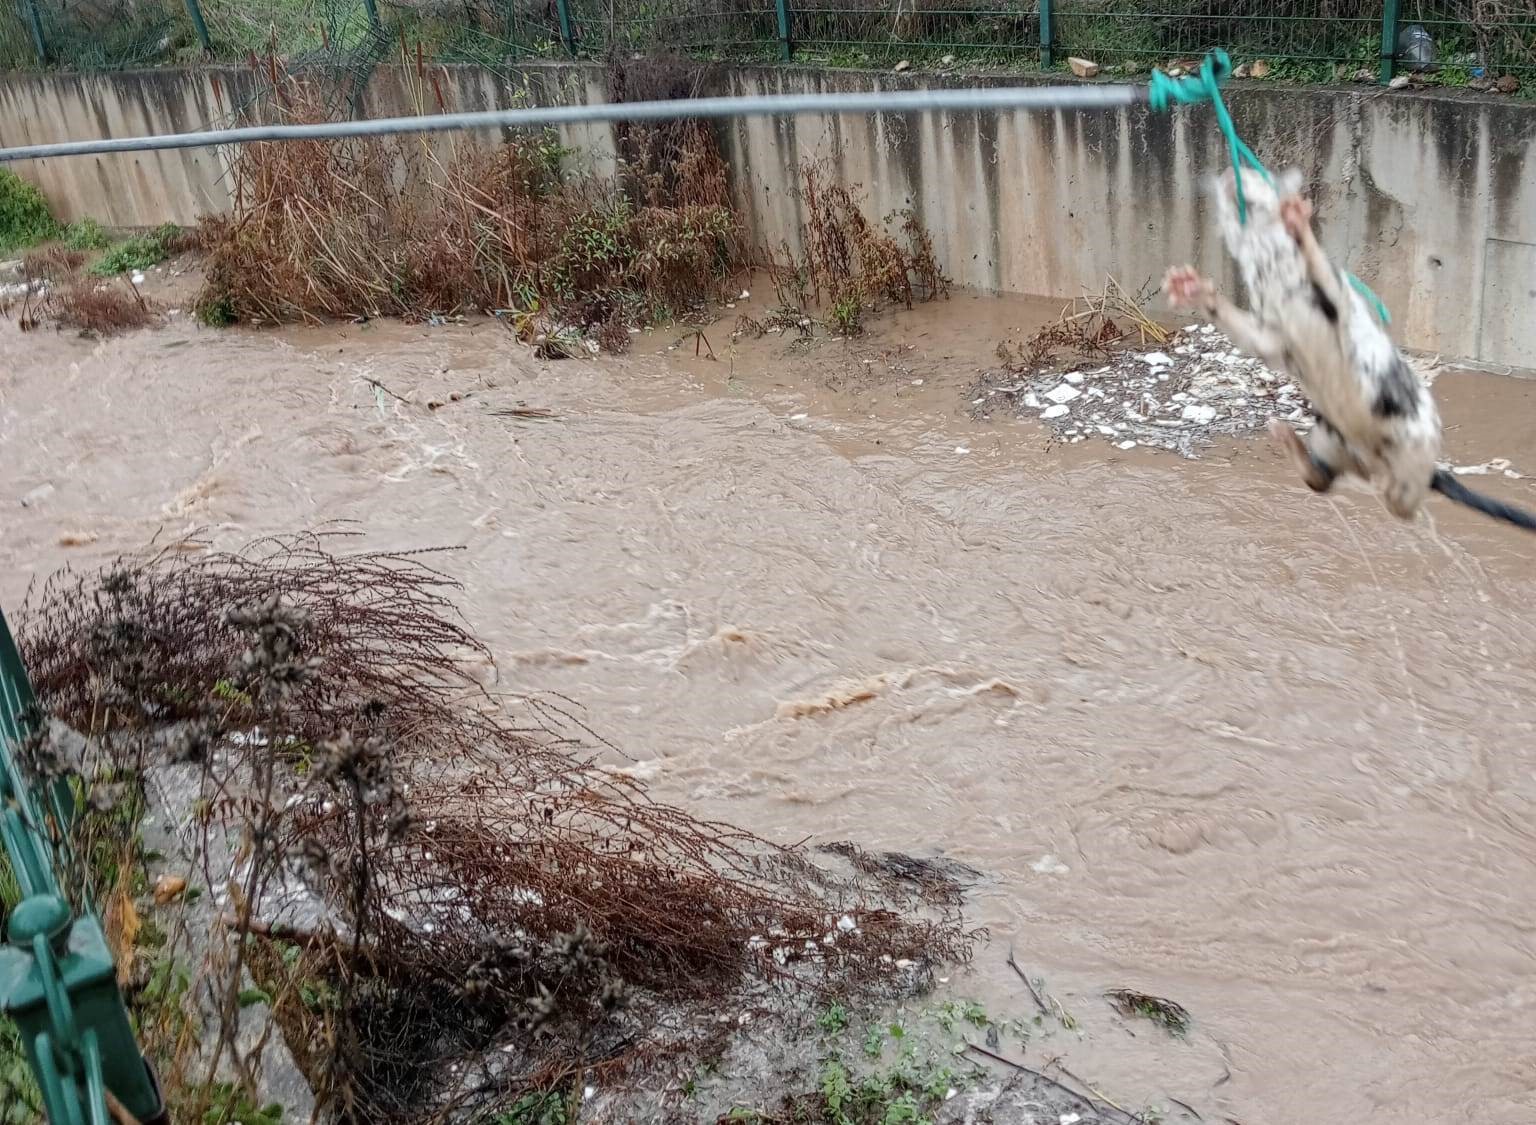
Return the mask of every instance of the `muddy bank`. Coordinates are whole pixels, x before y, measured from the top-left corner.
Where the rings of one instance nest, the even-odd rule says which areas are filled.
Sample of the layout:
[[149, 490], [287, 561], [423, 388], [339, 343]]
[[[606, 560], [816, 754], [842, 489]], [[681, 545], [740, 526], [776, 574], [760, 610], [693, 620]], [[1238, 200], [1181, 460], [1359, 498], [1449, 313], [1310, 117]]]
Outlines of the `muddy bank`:
[[[1536, 945], [1520, 906], [1536, 892], [1531, 546], [1528, 539], [1443, 504], [1408, 528], [1359, 491], [1314, 498], [1264, 444], [1226, 440], [1197, 461], [1094, 442], [1055, 448], [1035, 421], [969, 419], [963, 394], [1004, 339], [1057, 309], [963, 296], [874, 323], [863, 339], [728, 341], [729, 324], [710, 330], [715, 362], [652, 332], [622, 360], [537, 362], [493, 326], [341, 326], [279, 334], [213, 333], [184, 323], [99, 344], [0, 326], [0, 600], [12, 607], [34, 577], [198, 526], [222, 547], [329, 519], [360, 519], [378, 549], [452, 543], [467, 617], [495, 649], [499, 687], [563, 692], [667, 799], [780, 839], [854, 839], [871, 848], [950, 856], [989, 875], [972, 893], [971, 918], [993, 932], [971, 972], [945, 985], [1005, 1018], [1032, 1016], [1034, 1000], [1002, 960], [1010, 944], [1079, 1025], [1032, 1043], [1020, 1057], [1036, 1066], [1052, 1054], [1125, 1106], [1187, 1102], [1211, 1120], [1390, 1118], [1527, 1121], [1536, 1104], [1529, 968]], [[1536, 383], [1447, 371], [1437, 381], [1454, 462], [1532, 468]], [[1124, 985], [1180, 1001], [1195, 1020], [1187, 1040], [1151, 1035], [1116, 1014], [1100, 993]], [[1531, 482], [1491, 475], [1479, 486], [1530, 505]]]

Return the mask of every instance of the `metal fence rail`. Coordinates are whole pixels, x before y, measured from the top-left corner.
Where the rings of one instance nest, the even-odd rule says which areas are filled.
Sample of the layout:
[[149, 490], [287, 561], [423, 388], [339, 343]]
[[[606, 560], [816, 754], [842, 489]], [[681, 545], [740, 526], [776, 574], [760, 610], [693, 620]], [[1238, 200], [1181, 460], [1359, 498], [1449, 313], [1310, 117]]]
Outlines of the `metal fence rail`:
[[18, 753], [39, 720], [30, 684], [4, 617], [0, 613], [0, 839], [20, 901], [0, 904], [7, 942], [0, 949], [0, 1018], [13, 1019], [52, 1125], [112, 1125], [111, 1102], [147, 1125], [165, 1119], [155, 1081], [139, 1050], [118, 985], [115, 962], [98, 917], [89, 909], [74, 910], [58, 881], [59, 859], [55, 845], [64, 846], [75, 809], [72, 791], [61, 782], [39, 784], [24, 771]]
[[967, 65], [1025, 68], [1060, 66], [1074, 54], [1131, 75], [1224, 45], [1241, 61], [1263, 60], [1275, 78], [1327, 82], [1368, 69], [1386, 81], [1399, 66], [1402, 30], [1421, 27], [1435, 46], [1434, 77], [1446, 85], [1477, 83], [1508, 74], [1536, 88], [1536, 5], [1529, 0], [465, 0], [451, 4], [441, 0], [0, 0], [0, 67], [59, 66], [77, 70], [124, 69], [212, 58], [243, 60], [253, 53], [335, 60], [421, 42], [436, 60], [492, 63], [530, 57], [596, 56], [609, 51], [673, 50], [702, 58], [764, 61], [793, 58], [835, 66], [886, 66], [904, 58], [917, 65], [938, 63], [948, 55]]

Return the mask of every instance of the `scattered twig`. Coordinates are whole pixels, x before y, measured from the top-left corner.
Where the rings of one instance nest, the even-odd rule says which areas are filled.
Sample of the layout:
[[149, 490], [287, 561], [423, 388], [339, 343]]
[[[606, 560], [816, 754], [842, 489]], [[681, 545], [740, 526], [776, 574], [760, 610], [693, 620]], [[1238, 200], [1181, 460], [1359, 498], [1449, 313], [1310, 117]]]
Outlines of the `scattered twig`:
[[1016, 961], [1012, 947], [1010, 948], [1007, 959], [1007, 963], [1025, 984], [1042, 1014], [1048, 1016], [1052, 1014], [1051, 1009], [1026, 973]]
[[1058, 1022], [1067, 1030], [1076, 1030], [1079, 1026], [1074, 1016], [1073, 1017], [1053, 994], [1048, 996]]
[[1198, 1121], [1203, 1121], [1203, 1117], [1200, 1113], [1187, 1103], [1179, 1099], [1169, 1096], [1168, 1101], [1184, 1110], [1191, 1115]]
[[110, 1090], [103, 1090], [108, 1111], [116, 1125], [142, 1125], [139, 1118], [132, 1114]]
[[1127, 1110], [1104, 1094], [1089, 1082], [1073, 1072], [1058, 1058], [1054, 1064], [1057, 1070], [1082, 1086], [1099, 1102], [1129, 1117], [1134, 1116]]
[[[709, 359], [713, 361], [717, 359], [709, 342], [702, 330], [696, 329], [685, 334], [677, 341], [678, 347], [692, 338], [695, 344], [695, 356]], [[708, 349], [707, 355], [703, 355], [701, 348]]]
[[559, 417], [550, 408], [521, 406], [489, 411], [492, 416], [517, 418], [534, 420], [541, 419], [553, 419]]
[[408, 405], [412, 405], [410, 401], [397, 394], [390, 389], [378, 380], [371, 377], [364, 376], [364, 381], [390, 397], [403, 404]]
[[[315, 948], [331, 948], [339, 942], [339, 935], [333, 930], [314, 930], [252, 918], [243, 925], [248, 932], [257, 936], [277, 939], [291, 944]], [[237, 915], [224, 913], [219, 920], [221, 925], [232, 930], [242, 929], [242, 922]]]
[[1096, 1108], [1103, 1106], [1118, 1112], [1132, 1122], [1139, 1119], [1099, 1091], [1089, 1083], [1066, 1068], [1058, 1055], [1046, 1063], [1047, 1068], [1053, 1067], [1085, 1088], [1089, 1093], [1075, 1090], [1040, 1070], [1034, 1069], [975, 1043], [965, 1041], [965, 1048], [999, 1063], [1080, 1098]]
[[1159, 1025], [1176, 1037], [1182, 1037], [1187, 1034], [1192, 1021], [1188, 1011], [1175, 1002], [1127, 988], [1120, 988], [1107, 991], [1103, 995], [1122, 1017], [1139, 1016]]
[[1046, 1076], [1024, 1065], [1008, 1058], [981, 1045], [966, 1041], [965, 1045], [967, 1049], [985, 1056], [999, 1063], [1021, 1072], [1050, 1081]]

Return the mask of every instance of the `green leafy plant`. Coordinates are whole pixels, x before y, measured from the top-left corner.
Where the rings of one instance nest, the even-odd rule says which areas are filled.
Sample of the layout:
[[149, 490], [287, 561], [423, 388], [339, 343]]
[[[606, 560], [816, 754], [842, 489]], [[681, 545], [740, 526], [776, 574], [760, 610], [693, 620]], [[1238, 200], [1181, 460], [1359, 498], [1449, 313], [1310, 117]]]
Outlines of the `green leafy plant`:
[[1188, 1011], [1175, 1002], [1133, 990], [1124, 988], [1108, 991], [1104, 995], [1122, 1016], [1144, 1018], [1162, 1027], [1175, 1037], [1181, 1038], [1187, 1035], [1192, 1021]]
[[852, 1104], [854, 1095], [847, 1070], [838, 1059], [830, 1059], [823, 1065], [820, 1088], [828, 1118], [839, 1125], [846, 1125], [849, 1121], [848, 1111]]
[[92, 251], [105, 249], [110, 245], [111, 239], [98, 221], [92, 218], [87, 217], [66, 224], [61, 233], [61, 240], [68, 249], [83, 251]]
[[271, 1006], [273, 998], [265, 991], [259, 988], [251, 988], [240, 991], [237, 998], [238, 1004], [241, 1009], [261, 1005]]
[[570, 1120], [566, 1097], [556, 1090], [524, 1093], [511, 1108], [496, 1118], [496, 1125], [567, 1125]]
[[40, 190], [7, 169], [0, 169], [0, 252], [8, 253], [53, 237], [59, 232], [59, 228]]
[[888, 1104], [881, 1119], [881, 1125], [921, 1125], [928, 1120], [914, 1095], [909, 1092], [903, 1094]]
[[963, 1021], [979, 1028], [985, 1028], [991, 1022], [984, 1007], [980, 1003], [969, 1000], [947, 1001], [941, 1005], [937, 1014], [938, 1021], [945, 1032], [952, 1032], [957, 1024]]
[[284, 1111], [281, 1105], [274, 1102], [259, 1107], [252, 1103], [245, 1094], [231, 1084], [218, 1084], [211, 1090], [209, 1104], [202, 1117], [203, 1125], [282, 1125]]
[[862, 330], [862, 306], [857, 296], [850, 294], [838, 299], [831, 307], [830, 316], [834, 329], [839, 333], [846, 336], [852, 336], [860, 334]]
[[179, 1007], [190, 988], [190, 979], [185, 970], [181, 969], [170, 958], [162, 958], [153, 964], [148, 981], [139, 995], [140, 1007]]
[[20, 1034], [15, 1024], [8, 1019], [0, 1019], [0, 1098], [4, 1098], [7, 1111], [17, 1111], [16, 1120], [42, 1120], [43, 1107], [40, 1093], [26, 1058]]
[[194, 312], [200, 322], [210, 327], [223, 327], [233, 324], [237, 319], [232, 297], [226, 293], [218, 293], [200, 300], [195, 304]]
[[118, 243], [91, 267], [90, 272], [97, 276], [112, 276], [131, 270], [141, 270], [154, 266], [169, 256], [163, 242], [154, 234], [132, 237]]
[[957, 1087], [959, 1080], [954, 1071], [945, 1066], [935, 1066], [920, 1078], [923, 1093], [935, 1101], [943, 1101], [951, 1089]]
[[842, 1004], [833, 1003], [819, 1015], [816, 1022], [822, 1030], [831, 1033], [837, 1033], [846, 1029], [849, 1021], [849, 1012]]

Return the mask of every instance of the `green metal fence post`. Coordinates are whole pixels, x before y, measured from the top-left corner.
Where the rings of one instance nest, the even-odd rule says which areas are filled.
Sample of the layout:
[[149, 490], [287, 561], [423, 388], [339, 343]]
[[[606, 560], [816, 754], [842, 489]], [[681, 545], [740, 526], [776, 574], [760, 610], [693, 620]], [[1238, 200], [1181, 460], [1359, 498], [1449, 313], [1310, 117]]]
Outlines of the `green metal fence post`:
[[211, 41], [206, 23], [198, 0], [184, 0], [196, 34], [203, 51], [206, 53], [211, 51]]
[[3, 613], [0, 613], [0, 685], [8, 686], [0, 689], [0, 739], [21, 740], [30, 714], [36, 707], [36, 700], [22, 660]]
[[[11, 802], [12, 809], [0, 802], [0, 835], [5, 834], [4, 822], [24, 813], [23, 820], [36, 814], [28, 793], [9, 794], [8, 789], [13, 785], [19, 790], [21, 783], [11, 758], [13, 746], [18, 746], [32, 732], [37, 716], [36, 700], [18, 650], [3, 614], [0, 612], [0, 797]], [[60, 777], [47, 786], [47, 799], [61, 836], [74, 823], [76, 801], [66, 778]], [[22, 824], [28, 831], [41, 831], [44, 825], [40, 822]]]
[[1385, 0], [1383, 12], [1381, 38], [1380, 76], [1379, 80], [1382, 85], [1390, 84], [1394, 75], [1394, 71], [1400, 7], [1400, 0]]
[[370, 27], [376, 31], [380, 30], [382, 26], [380, 17], [375, 0], [363, 0]]
[[[574, 35], [568, 0], [556, 0], [561, 39], [566, 50], [570, 55], [574, 56], [576, 52]], [[613, 49], [614, 45], [609, 43], [609, 49]]]
[[1042, 68], [1049, 69], [1053, 64], [1053, 53], [1052, 0], [1039, 0], [1040, 48], [1040, 61]]
[[15, 1021], [54, 1121], [109, 1121], [104, 1091], [109, 1091], [136, 1119], [147, 1123], [166, 1120], [159, 1092], [135, 1039], [117, 982], [114, 960], [99, 923], [89, 914], [71, 922], [69, 907], [55, 895], [29, 896], [14, 909], [8, 925], [8, 945], [0, 951], [0, 1011]]
[[778, 35], [781, 46], [781, 58], [787, 62], [793, 58], [793, 43], [791, 35], [791, 26], [792, 14], [789, 6], [790, 0], [776, 0], [778, 31]]
[[39, 64], [46, 64], [48, 60], [48, 53], [41, 20], [37, 5], [37, 0], [27, 0], [25, 4], [28, 22]]
[[[115, 962], [98, 919], [87, 909], [73, 919], [56, 874], [57, 859], [39, 797], [18, 763], [16, 751], [39, 721], [33, 690], [4, 615], [0, 612], [0, 846], [25, 896], [9, 915], [6, 943], [0, 945], [0, 1018], [14, 1019], [53, 1125], [109, 1125], [108, 1092], [144, 1125], [164, 1125], [167, 1119], [153, 1074], [139, 1049], [117, 981]], [[61, 776], [49, 785], [48, 801], [61, 847], [68, 849], [67, 832], [75, 811], [68, 780]]]

